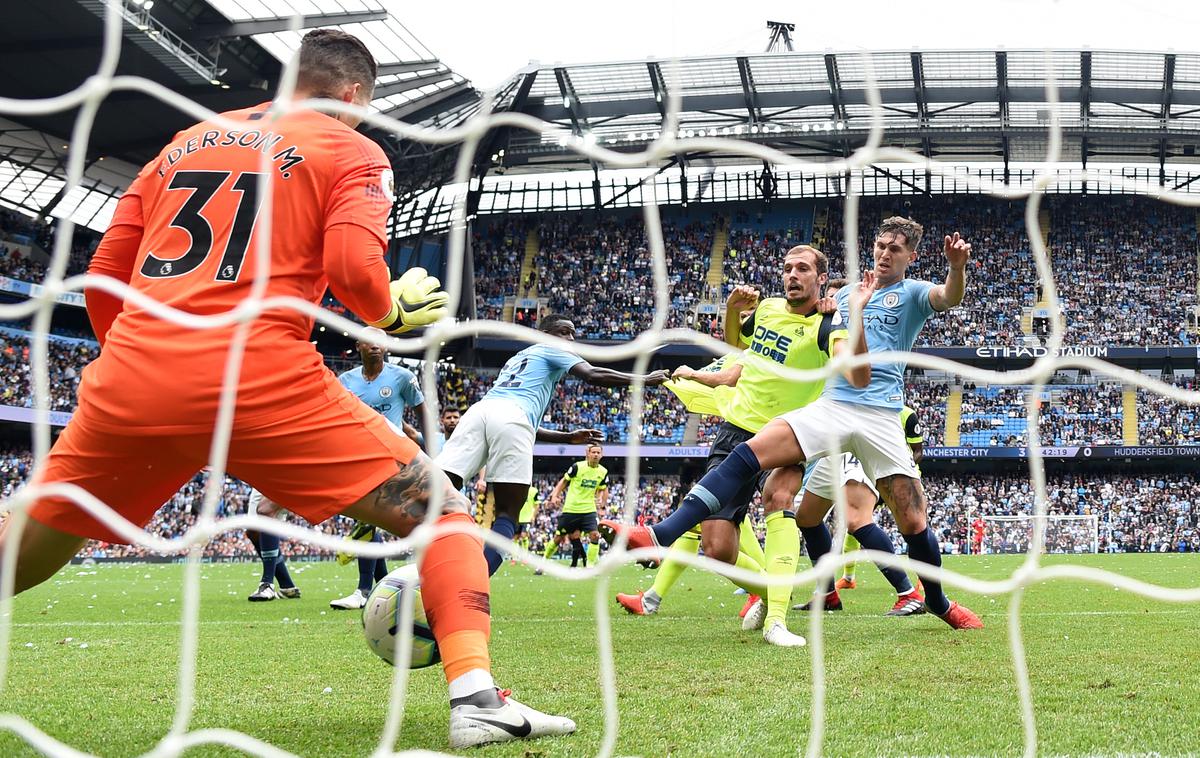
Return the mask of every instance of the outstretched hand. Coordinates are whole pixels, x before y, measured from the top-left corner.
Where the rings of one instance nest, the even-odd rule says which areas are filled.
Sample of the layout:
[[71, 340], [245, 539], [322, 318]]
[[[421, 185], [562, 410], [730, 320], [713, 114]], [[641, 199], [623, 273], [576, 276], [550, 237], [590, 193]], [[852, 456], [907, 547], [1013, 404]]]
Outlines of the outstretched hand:
[[951, 267], [960, 269], [964, 267], [970, 255], [972, 246], [956, 231], [954, 234], [945, 236], [944, 241], [944, 253]]
[[569, 444], [599, 444], [603, 442], [604, 436], [600, 430], [594, 429], [574, 429], [569, 434]]
[[663, 384], [671, 379], [671, 374], [666, 370], [656, 370], [646, 375], [643, 383], [647, 386], [657, 386]]
[[689, 366], [685, 365], [681, 365], [674, 370], [671, 377], [672, 380], [691, 379], [695, 371]]
[[868, 270], [861, 279], [857, 287], [853, 289], [849, 297], [849, 301], [852, 311], [857, 312], [861, 312], [870, 300], [877, 287], [877, 283], [875, 275], [873, 271]]
[[749, 285], [737, 285], [730, 294], [726, 302], [726, 306], [727, 310], [733, 310], [739, 313], [756, 307], [759, 300], [759, 293], [755, 288]]

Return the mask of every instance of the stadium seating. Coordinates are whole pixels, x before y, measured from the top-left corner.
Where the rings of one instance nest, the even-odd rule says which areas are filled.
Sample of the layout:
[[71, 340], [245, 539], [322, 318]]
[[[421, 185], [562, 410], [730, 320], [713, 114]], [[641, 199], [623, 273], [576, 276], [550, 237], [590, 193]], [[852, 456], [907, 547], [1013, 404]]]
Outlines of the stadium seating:
[[485, 226], [476, 231], [473, 240], [475, 275], [476, 314], [478, 318], [498, 320], [503, 315], [504, 299], [516, 295], [521, 263], [525, 245], [526, 231], [524, 222], [515, 222]]
[[[76, 403], [76, 392], [83, 367], [99, 355], [99, 347], [94, 341], [60, 337], [48, 340], [50, 409], [56, 411], [72, 411]], [[34, 405], [31, 381], [30, 334], [21, 330], [0, 327], [0, 405], [5, 405], [29, 408]]]
[[[1080, 384], [1056, 383], [1044, 388], [1040, 431], [1043, 445], [1122, 444], [1122, 388], [1116, 384]], [[959, 445], [976, 447], [1025, 445], [1025, 388], [1013, 386], [976, 386], [968, 382], [963, 388]], [[542, 425], [551, 429], [590, 427], [601, 429], [610, 443], [628, 442], [629, 390], [592, 387], [569, 377], [558, 388]], [[1137, 395], [1140, 442], [1145, 445], [1184, 444], [1200, 441], [1200, 423], [1194, 409], [1140, 390]], [[49, 343], [51, 411], [72, 411], [81, 370], [99, 353], [95, 341], [52, 333]], [[29, 408], [33, 405], [29, 374], [29, 332], [13, 327], [0, 327], [0, 405]], [[641, 441], [653, 444], [683, 444], [689, 417], [672, 394], [661, 388], [647, 388]], [[946, 399], [950, 389], [945, 382], [911, 377], [906, 388], [906, 403], [918, 410], [927, 446], [943, 445], [946, 428]], [[458, 367], [452, 364], [438, 364], [439, 403], [464, 409], [480, 399], [495, 379], [495, 370]], [[711, 442], [720, 420], [705, 417], [698, 421], [697, 443]], [[338, 373], [358, 364], [345, 358], [328, 358], [330, 368]], [[1188, 389], [1196, 389], [1193, 378], [1180, 377], [1175, 383]]]
[[[1042, 445], [1085, 445], [1122, 444], [1122, 410], [1120, 386], [1111, 384], [1089, 384], [1085, 385], [1050, 385], [1042, 391], [1039, 430]], [[968, 383], [964, 386], [960, 445], [976, 447], [998, 446], [1022, 446], [1027, 444], [1026, 408], [1027, 388], [1010, 386], [978, 386]]]
[[[1200, 538], [1200, 484], [1188, 474], [1120, 474], [1099, 472], [1049, 476], [1050, 514], [1098, 516], [1099, 548], [1101, 552], [1193, 552]], [[970, 522], [979, 516], [1011, 516], [1031, 513], [1033, 498], [1028, 472], [992, 472], [986, 474], [926, 475], [923, 480], [930, 500], [930, 522], [946, 552], [967, 552]], [[202, 471], [164, 505], [147, 528], [153, 534], [163, 537], [178, 536], [193, 524], [207, 478]], [[637, 521], [654, 523], [671, 511], [681, 494], [679, 476], [658, 474], [640, 477], [635, 495]], [[531, 526], [532, 548], [538, 552], [553, 532], [558, 511], [545, 503], [560, 474], [539, 474], [534, 478], [543, 500]], [[0, 451], [0, 490], [7, 496], [25, 479], [33, 463], [29, 450]], [[206, 548], [207, 557], [240, 559], [253, 557], [252, 548], [239, 531], [216, 537]], [[612, 472], [608, 498], [601, 515], [616, 516], [624, 507], [626, 484], [619, 461], [606, 461]], [[250, 488], [235, 479], [227, 479], [217, 513], [227, 515], [244, 512]], [[116, 558], [148, 556], [144, 548], [90, 541], [80, 556]], [[284, 543], [288, 555], [327, 557], [327, 553], [307, 543]], [[904, 543], [886, 511], [879, 511], [879, 523], [888, 530], [898, 551], [905, 551]], [[1074, 552], [1083, 546], [1060, 536], [1048, 546], [1051, 552]], [[344, 534], [347, 524], [340, 516], [319, 526], [322, 533]], [[1019, 549], [1028, 529], [1013, 527], [1003, 538]], [[756, 528], [761, 528], [762, 510], [757, 499], [751, 511]], [[562, 459], [563, 470], [570, 461]]]
[[[1143, 445], [1170, 445], [1193, 444], [1200, 442], [1200, 413], [1195, 406], [1188, 406], [1139, 388], [1137, 392], [1139, 442]], [[1183, 389], [1193, 391], [1197, 389], [1195, 377], [1175, 377], [1169, 382]]]
[[[1181, 328], [1196, 299], [1196, 215], [1189, 209], [1135, 196], [1072, 197], [1051, 195], [1045, 203], [1051, 260], [1065, 315], [1066, 344], [1101, 345], [1181, 345], [1195, 341]], [[1045, 333], [1044, 326], [1034, 334], [1034, 324], [1022, 321], [1025, 309], [1042, 303], [1042, 296], [1023, 219], [1024, 204], [968, 195], [900, 198], [864, 198], [860, 207], [860, 249], [867, 251], [879, 219], [894, 214], [910, 215], [925, 225], [925, 239], [909, 275], [939, 282], [946, 272], [940, 244], [943, 236], [959, 230], [974, 243], [967, 296], [961, 307], [930, 320], [919, 338], [917, 345], [1020, 345], [1027, 337]], [[830, 211], [831, 269], [841, 270], [842, 246], [841, 212]], [[1145, 297], [1150, 292], [1172, 292], [1171, 298]]]
[[[651, 258], [643, 218], [639, 215], [622, 220], [606, 218], [597, 222], [591, 214], [578, 214], [542, 222], [537, 274], [539, 296], [547, 297], [550, 311], [563, 312], [576, 318], [577, 337], [592, 340], [629, 340], [651, 324], [654, 302]], [[671, 300], [668, 326], [689, 325], [693, 305], [705, 294], [713, 224], [696, 221], [681, 224], [666, 219], [663, 226]]]
[[[33, 245], [49, 251], [53, 243], [52, 226], [38, 223], [12, 211], [0, 208], [0, 276], [31, 282], [40, 282], [45, 278], [47, 271], [45, 264], [22, 255], [19, 251], [20, 247]], [[84, 272], [99, 239], [98, 235], [87, 229], [80, 228], [76, 230], [65, 273], [66, 277]]]
[[[571, 377], [559, 383], [542, 426], [549, 429], [595, 428], [603, 431], [606, 441], [623, 444], [629, 440], [629, 391], [625, 389], [593, 387]], [[673, 394], [662, 388], [646, 387], [641, 440], [647, 443], [680, 444], [683, 440], [687, 414]]]

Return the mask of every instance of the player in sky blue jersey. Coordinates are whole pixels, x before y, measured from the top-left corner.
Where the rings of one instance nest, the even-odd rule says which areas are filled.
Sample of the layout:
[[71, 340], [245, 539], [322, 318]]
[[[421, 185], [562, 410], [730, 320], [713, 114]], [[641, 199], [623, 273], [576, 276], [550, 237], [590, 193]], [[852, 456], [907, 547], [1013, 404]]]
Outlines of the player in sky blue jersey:
[[[422, 413], [424, 398], [415, 374], [408, 369], [386, 361], [386, 349], [371, 342], [357, 341], [356, 347], [362, 362], [360, 366], [338, 375], [338, 381], [363, 402], [385, 418], [397, 429], [419, 444], [420, 440], [416, 430], [404, 420], [406, 410], [411, 409], [418, 414]], [[355, 591], [348, 596], [330, 601], [330, 608], [342, 610], [362, 609], [373, 585], [388, 574], [385, 558], [357, 557], [358, 583]], [[351, 539], [375, 542], [382, 541], [379, 531], [372, 526], [357, 522], [350, 534]], [[349, 554], [339, 555], [339, 562], [348, 563]], [[378, 332], [377, 337], [385, 336], [381, 330], [367, 330]]]
[[[631, 549], [669, 543], [669, 537], [721, 508], [746, 481], [765, 470], [794, 465], [847, 451], [856, 456], [892, 511], [912, 559], [935, 566], [942, 565], [937, 538], [927, 526], [927, 500], [897, 415], [903, 406], [903, 362], [872, 361], [870, 382], [857, 389], [833, 375], [819, 400], [771, 420], [757, 435], [741, 445], [717, 468], [706, 474], [672, 515], [653, 528], [624, 526]], [[865, 335], [870, 353], [893, 350], [909, 351], [926, 320], [935, 312], [945, 311], [960, 304], [965, 294], [966, 266], [972, 248], [957, 232], [943, 239], [948, 272], [943, 284], [905, 279], [906, 268], [916, 257], [924, 227], [908, 218], [894, 217], [883, 220], [873, 244], [876, 290], [862, 311]], [[945, 597], [940, 582], [924, 576], [927, 609], [956, 629], [982, 628], [977, 614]], [[795, 515], [813, 563], [832, 549], [832, 539], [823, 521], [825, 512], [813, 512], [802, 505]], [[838, 300], [844, 306], [849, 292], [843, 289]]]
[[404, 420], [406, 410], [411, 409], [420, 416], [424, 400], [417, 378], [413, 372], [401, 366], [386, 362], [384, 349], [377, 345], [360, 342], [356, 345], [363, 365], [338, 375], [339, 382], [364, 402], [415, 441], [416, 430]]
[[[557, 347], [535, 344], [517, 353], [506, 362], [489, 392], [463, 415], [454, 435], [435, 460], [458, 488], [486, 466], [485, 479], [494, 489], [496, 515], [492, 530], [510, 539], [515, 535], [517, 519], [533, 481], [533, 441], [581, 444], [600, 441], [599, 434], [593, 430], [555, 431], [538, 428], [558, 383], [567, 373], [595, 386], [627, 387], [640, 378], [646, 386], [660, 385], [670, 378], [669, 372], [660, 370], [641, 376], [592, 365], [574, 353]], [[567, 316], [552, 314], [542, 317], [540, 326], [543, 332], [570, 341], [574, 340], [575, 326]], [[499, 551], [487, 545], [485, 549], [490, 573], [494, 574], [504, 560]]]

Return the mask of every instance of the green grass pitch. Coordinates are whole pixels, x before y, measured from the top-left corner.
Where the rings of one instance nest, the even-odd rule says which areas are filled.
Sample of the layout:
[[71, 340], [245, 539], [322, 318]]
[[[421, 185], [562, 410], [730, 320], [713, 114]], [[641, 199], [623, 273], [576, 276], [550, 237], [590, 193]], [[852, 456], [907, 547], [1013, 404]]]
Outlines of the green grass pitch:
[[[231, 727], [304, 756], [366, 755], [375, 748], [384, 717], [391, 670], [366, 651], [357, 613], [332, 611], [327, 602], [353, 589], [355, 569], [328, 563], [293, 564], [304, 598], [251, 605], [244, 598], [256, 586], [258, 567], [248, 563], [204, 566], [197, 699], [192, 728]], [[175, 706], [182, 568], [176, 565], [113, 565], [69, 569], [14, 602], [10, 671], [0, 698], [0, 712], [16, 713], [76, 748], [106, 755], [132, 755], [149, 750], [170, 726]], [[827, 616], [828, 719], [825, 755], [1019, 755], [1022, 730], [1004, 617], [1009, 599], [952, 594], [979, 612], [988, 628], [976, 633], [952, 632], [934, 617], [883, 618], [890, 600], [881, 577], [870, 567], [860, 567], [861, 588], [845, 594], [847, 611]], [[1157, 603], [1105, 585], [1056, 583], [1033, 586], [1025, 596], [1023, 624], [1039, 729], [1039, 753], [1048, 755], [1181, 754], [1200, 753], [1200, 606]], [[792, 755], [805, 744], [810, 718], [810, 651], [769, 648], [757, 634], [741, 632], [736, 615], [742, 600], [722, 578], [689, 570], [654, 618], [636, 618], [611, 605], [621, 721], [617, 755]], [[526, 567], [506, 565], [493, 581], [493, 654], [497, 680], [527, 703], [575, 718], [580, 730], [574, 737], [493, 746], [472, 752], [479, 756], [576, 756], [596, 754], [604, 730], [593, 605], [595, 585], [534, 576]], [[414, 671], [399, 748], [446, 749], [447, 703], [440, 668]], [[1100, 567], [1169, 586], [1196, 586], [1200, 557], [1191, 555], [1048, 557]], [[947, 566], [972, 576], [999, 578], [1013, 571], [1020, 557], [948, 558]], [[612, 591], [643, 587], [648, 573], [626, 566], [614, 579]], [[30, 755], [34, 751], [10, 732], [0, 732], [0, 756]], [[208, 746], [189, 755], [241, 755], [235, 751]], [[790, 627], [804, 633], [806, 622], [793, 612]]]

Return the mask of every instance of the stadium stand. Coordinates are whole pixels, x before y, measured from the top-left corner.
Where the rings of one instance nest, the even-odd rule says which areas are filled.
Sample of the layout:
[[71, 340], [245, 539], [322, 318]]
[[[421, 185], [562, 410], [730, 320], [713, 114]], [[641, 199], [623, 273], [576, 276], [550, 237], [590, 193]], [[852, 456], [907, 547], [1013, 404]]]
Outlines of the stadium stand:
[[505, 297], [516, 296], [520, 268], [525, 242], [525, 223], [513, 221], [484, 227], [473, 235], [475, 270], [476, 314], [478, 318], [498, 320], [502, 317]]
[[[559, 384], [542, 426], [549, 429], [594, 428], [602, 431], [609, 442], [624, 443], [629, 439], [629, 407], [630, 395], [627, 389], [594, 387], [577, 380], [569, 378]], [[674, 396], [664, 389], [652, 386], [646, 389], [643, 416], [641, 440], [648, 443], [678, 444], [682, 442], [687, 415]]]
[[[94, 341], [54, 335], [48, 342], [50, 409], [54, 411], [72, 411], [76, 403], [76, 392], [83, 367], [99, 355], [99, 347]], [[30, 333], [20, 330], [0, 327], [0, 405], [5, 405], [29, 408], [33, 406], [30, 353]]]
[[[1194, 406], [1185, 405], [1139, 388], [1137, 392], [1139, 444], [1144, 445], [1179, 445], [1200, 443], [1200, 416]], [[1176, 386], [1193, 392], [1198, 388], [1195, 376], [1177, 376], [1163, 379]]]
[[[589, 214], [577, 214], [543, 222], [537, 272], [539, 295], [548, 298], [548, 309], [575, 317], [578, 338], [591, 340], [627, 340], [650, 326], [654, 305], [651, 257], [641, 216], [597, 221]], [[697, 221], [682, 223], [664, 219], [663, 234], [667, 255], [671, 302], [668, 326], [689, 325], [693, 305], [705, 295], [713, 223]]]
[[[1050, 385], [1042, 391], [1039, 430], [1042, 444], [1058, 446], [1084, 444], [1095, 445], [1122, 444], [1122, 391], [1119, 384], [1088, 384], [1083, 385]], [[960, 445], [977, 447], [996, 446], [1021, 446], [1027, 444], [1026, 414], [1027, 388], [1014, 386], [978, 386], [968, 383], [964, 385]]]
[[[1183, 325], [1195, 301], [1195, 219], [1187, 209], [1132, 196], [1076, 197], [1051, 197], [1047, 202], [1050, 247], [1066, 318], [1066, 343], [1096, 345], [1185, 345], [1193, 342]], [[876, 223], [888, 214], [911, 214], [926, 225], [926, 237], [910, 275], [939, 281], [945, 269], [939, 251], [942, 235], [958, 230], [973, 239], [972, 283], [963, 306], [931, 320], [918, 345], [1016, 346], [1044, 340], [1049, 323], [1032, 312], [1043, 303], [1023, 218], [1023, 204], [981, 196], [866, 198], [861, 201], [859, 243], [866, 261]], [[596, 219], [592, 214], [561, 214], [541, 222], [536, 281], [548, 308], [577, 315], [580, 339], [624, 341], [648, 325], [653, 305], [649, 255], [641, 216]], [[724, 221], [664, 218], [672, 302], [669, 324], [719, 334], [719, 318], [694, 314], [696, 302], [718, 302], [738, 283], [759, 285], [768, 296], [778, 288], [778, 270], [771, 255], [821, 235], [833, 275], [845, 271], [840, 203], [817, 206], [828, 226], [816, 231], [808, 220], [771, 213], [751, 218], [744, 210], [734, 213], [725, 239], [721, 292], [711, 291], [705, 278], [714, 230]], [[477, 315], [499, 319], [505, 299], [527, 291], [518, 280], [525, 232], [517, 222], [507, 222], [476, 234]], [[1178, 290], [1179, 298], [1140, 297], [1138, 293]], [[596, 297], [596, 283], [605, 281], [604, 297]]]

